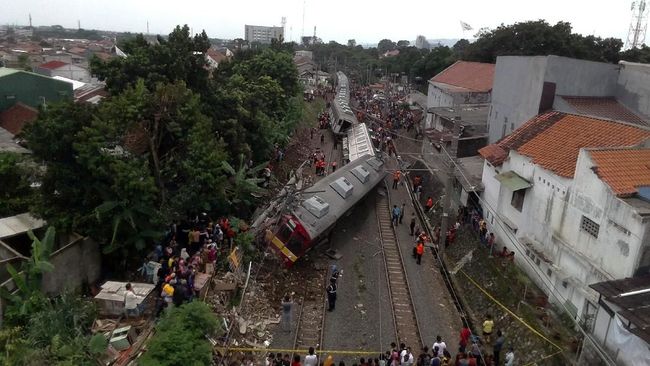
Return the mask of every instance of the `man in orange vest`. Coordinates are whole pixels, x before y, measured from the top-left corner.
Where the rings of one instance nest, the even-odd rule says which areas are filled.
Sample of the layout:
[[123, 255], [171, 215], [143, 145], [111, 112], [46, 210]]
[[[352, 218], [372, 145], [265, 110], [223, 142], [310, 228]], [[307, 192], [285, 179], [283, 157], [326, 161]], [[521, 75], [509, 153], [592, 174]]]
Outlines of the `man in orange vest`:
[[395, 189], [397, 189], [401, 174], [399, 170], [397, 170], [394, 172], [393, 179], [393, 184], [392, 188]]
[[417, 264], [420, 265], [421, 263], [422, 256], [424, 252], [424, 242], [422, 241], [418, 241], [416, 248], [417, 260]]
[[433, 200], [431, 196], [429, 196], [426, 203], [426, 211], [429, 212], [433, 207]]

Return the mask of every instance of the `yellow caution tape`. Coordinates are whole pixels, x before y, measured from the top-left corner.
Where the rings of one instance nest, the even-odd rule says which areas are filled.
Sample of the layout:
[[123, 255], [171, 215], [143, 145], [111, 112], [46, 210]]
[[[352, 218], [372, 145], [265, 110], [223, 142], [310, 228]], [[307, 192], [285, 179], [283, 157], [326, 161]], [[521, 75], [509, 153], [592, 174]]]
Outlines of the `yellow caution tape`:
[[[298, 349], [287, 349], [265, 348], [257, 348], [251, 347], [247, 348], [243, 347], [229, 347], [228, 349], [229, 351], [252, 352], [279, 353], [304, 353], [308, 351], [308, 348]], [[364, 351], [360, 350], [356, 351], [338, 350], [315, 350], [315, 354], [340, 354], [363, 355], [373, 354], [378, 355], [384, 352], [378, 351]]]
[[508, 313], [529, 329], [534, 333], [555, 347], [561, 352], [564, 350], [559, 346], [546, 337], [527, 323], [520, 317], [513, 312], [500, 302], [484, 289], [473, 279], [464, 271], [460, 270], [463, 275], [472, 282], [472, 284], [480, 290], [489, 298], [495, 303], [504, 309]]

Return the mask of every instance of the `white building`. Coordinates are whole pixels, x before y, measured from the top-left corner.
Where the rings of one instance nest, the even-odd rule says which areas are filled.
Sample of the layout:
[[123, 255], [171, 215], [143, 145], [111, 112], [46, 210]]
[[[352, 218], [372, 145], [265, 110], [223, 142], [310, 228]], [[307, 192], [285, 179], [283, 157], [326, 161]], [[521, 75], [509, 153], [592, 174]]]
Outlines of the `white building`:
[[[647, 121], [650, 114], [650, 65], [631, 63], [621, 61], [618, 65], [549, 55], [550, 56], [501, 56], [497, 58], [488, 124], [489, 128], [489, 143], [493, 143], [513, 132], [532, 117], [551, 109], [569, 113], [576, 113], [637, 123], [639, 119]], [[607, 114], [612, 110], [611, 104], [618, 104], [619, 108], [627, 110], [627, 116], [622, 118], [620, 113], [615, 117]]]
[[90, 72], [86, 69], [77, 65], [70, 64], [60, 61], [49, 61], [34, 68], [34, 72], [43, 75], [51, 77], [58, 76], [85, 83], [92, 82]]
[[484, 189], [484, 212], [490, 231], [497, 235], [497, 245], [516, 251], [515, 260], [548, 295], [551, 301], [564, 304], [576, 317], [594, 316], [598, 295], [588, 287], [592, 283], [629, 277], [650, 267], [650, 197], [642, 187], [650, 186], [650, 145], [640, 148], [650, 137], [650, 129], [631, 124], [553, 111], [535, 117], [497, 143], [486, 146], [479, 152], [485, 159], [482, 178]]
[[273, 39], [279, 40], [284, 38], [284, 27], [269, 26], [265, 26], [245, 25], [245, 40], [249, 42], [249, 44], [254, 42], [258, 42], [262, 44], [270, 44]]

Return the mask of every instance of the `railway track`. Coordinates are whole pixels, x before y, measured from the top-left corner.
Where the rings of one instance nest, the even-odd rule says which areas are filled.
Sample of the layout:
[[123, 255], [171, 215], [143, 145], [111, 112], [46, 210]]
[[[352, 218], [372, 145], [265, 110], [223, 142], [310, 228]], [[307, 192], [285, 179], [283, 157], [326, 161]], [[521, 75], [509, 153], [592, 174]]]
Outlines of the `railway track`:
[[322, 269], [316, 269], [317, 278], [315, 280], [305, 281], [303, 294], [300, 305], [293, 350], [303, 350], [302, 355], [307, 354], [309, 347], [314, 347], [316, 354], [320, 354], [322, 346], [326, 306], [326, 298], [325, 294], [327, 274], [327, 267]]
[[415, 349], [420, 349], [423, 345], [422, 339], [414, 306], [403, 260], [398, 241], [392, 227], [389, 198], [379, 195], [377, 201], [376, 213], [379, 226], [381, 244], [387, 275], [390, 301], [393, 312], [394, 327], [396, 331], [396, 335], [397, 343], [403, 343]]

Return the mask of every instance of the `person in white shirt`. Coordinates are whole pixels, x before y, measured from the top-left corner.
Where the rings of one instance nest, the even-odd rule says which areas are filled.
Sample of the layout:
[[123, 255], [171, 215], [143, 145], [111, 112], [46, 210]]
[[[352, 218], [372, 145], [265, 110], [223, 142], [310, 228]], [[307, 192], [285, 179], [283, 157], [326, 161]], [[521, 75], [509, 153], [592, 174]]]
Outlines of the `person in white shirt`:
[[310, 347], [309, 350], [309, 354], [306, 356], [305, 357], [304, 362], [304, 366], [317, 366], [318, 364], [318, 360], [316, 354], [315, 356], [315, 351], [313, 347]]
[[131, 283], [126, 283], [126, 290], [124, 294], [124, 305], [125, 313], [127, 318], [132, 317], [138, 317], [140, 314], [138, 303], [139, 298], [133, 290]]
[[515, 357], [513, 347], [510, 347], [508, 352], [506, 353], [505, 360], [505, 366], [513, 366]]
[[442, 342], [441, 336], [438, 335], [436, 338], [436, 342], [434, 343], [432, 348], [435, 349], [436, 347], [438, 348], [438, 352], [437, 356], [442, 357], [444, 356], [444, 353], [446, 349], [446, 344], [443, 340]]

